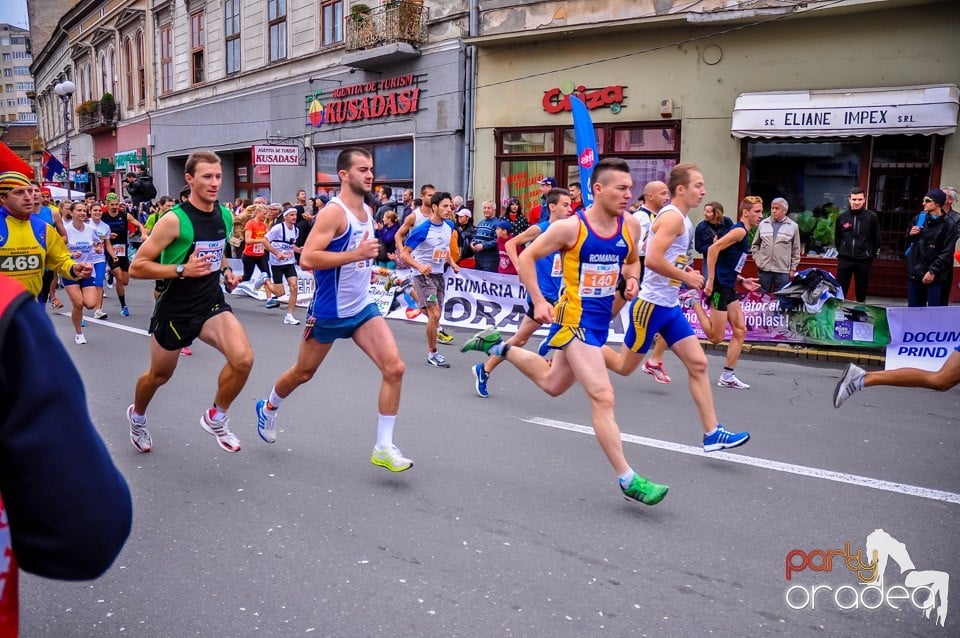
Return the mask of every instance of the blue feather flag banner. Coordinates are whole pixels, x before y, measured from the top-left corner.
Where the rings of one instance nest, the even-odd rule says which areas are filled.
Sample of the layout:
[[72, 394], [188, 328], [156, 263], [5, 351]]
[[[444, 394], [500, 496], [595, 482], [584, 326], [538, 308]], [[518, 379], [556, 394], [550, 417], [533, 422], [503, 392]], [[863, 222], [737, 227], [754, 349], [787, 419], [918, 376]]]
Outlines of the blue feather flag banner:
[[572, 94], [569, 98], [572, 112], [578, 163], [584, 206], [591, 206], [593, 199], [590, 180], [594, 167], [599, 160], [599, 155], [596, 137], [595, 129], [587, 108], [583, 101]]

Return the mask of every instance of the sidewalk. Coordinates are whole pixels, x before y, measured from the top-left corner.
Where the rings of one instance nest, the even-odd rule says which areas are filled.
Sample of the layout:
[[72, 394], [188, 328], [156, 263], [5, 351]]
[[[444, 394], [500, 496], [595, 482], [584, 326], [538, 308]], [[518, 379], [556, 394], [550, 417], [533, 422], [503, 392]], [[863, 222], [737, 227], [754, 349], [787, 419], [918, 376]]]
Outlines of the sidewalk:
[[[885, 367], [885, 350], [877, 348], [851, 348], [796, 344], [775, 344], [767, 342], [744, 343], [742, 354], [748, 355], [842, 363], [854, 363], [861, 366]], [[906, 299], [868, 296], [865, 303], [869, 305], [882, 307], [907, 306]], [[715, 345], [705, 340], [701, 340], [704, 350], [726, 352], [727, 341]]]

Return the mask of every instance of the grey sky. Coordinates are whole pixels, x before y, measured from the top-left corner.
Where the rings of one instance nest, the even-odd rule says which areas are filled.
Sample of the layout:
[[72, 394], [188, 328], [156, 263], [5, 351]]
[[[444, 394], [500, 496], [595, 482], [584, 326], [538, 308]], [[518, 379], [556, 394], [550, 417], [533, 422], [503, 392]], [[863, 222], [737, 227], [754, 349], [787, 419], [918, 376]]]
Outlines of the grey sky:
[[27, 0], [2, 0], [0, 3], [0, 23], [8, 23], [23, 28], [28, 28]]

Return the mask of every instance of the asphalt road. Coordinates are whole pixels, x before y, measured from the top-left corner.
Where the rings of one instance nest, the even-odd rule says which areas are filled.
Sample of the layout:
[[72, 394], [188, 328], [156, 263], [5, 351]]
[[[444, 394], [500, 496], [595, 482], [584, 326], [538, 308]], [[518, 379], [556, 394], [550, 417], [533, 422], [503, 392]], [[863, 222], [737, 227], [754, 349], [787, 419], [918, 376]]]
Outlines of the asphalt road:
[[[124, 413], [147, 359], [148, 337], [91, 322], [85, 347], [74, 345], [68, 316], [50, 315], [85, 379], [91, 415], [134, 493], [135, 517], [132, 535], [111, 571], [93, 583], [64, 583], [21, 577], [22, 636], [572, 636], [960, 636], [960, 604], [954, 579], [944, 628], [899, 597], [895, 584], [924, 604], [914, 587], [934, 570], [960, 578], [960, 427], [960, 391], [874, 389], [855, 396], [838, 411], [829, 403], [839, 368], [770, 358], [743, 359], [737, 374], [754, 387], [746, 391], [713, 388], [720, 418], [731, 429], [749, 429], [753, 440], [731, 454], [699, 454], [700, 429], [679, 362], [668, 354], [671, 385], [657, 384], [647, 375], [613, 379], [628, 458], [639, 472], [672, 486], [667, 499], [653, 508], [625, 501], [589, 429], [589, 406], [578, 386], [556, 400], [543, 394], [507, 364], [495, 372], [486, 401], [475, 396], [469, 366], [480, 358], [443, 345], [450, 370], [428, 367], [422, 327], [392, 320], [407, 366], [396, 440], [416, 466], [394, 475], [369, 463], [376, 427], [377, 371], [351, 342], [337, 344], [313, 381], [282, 404], [278, 443], [268, 446], [256, 436], [253, 404], [293, 360], [301, 330], [282, 324], [282, 310], [267, 311], [250, 298], [235, 298], [234, 305], [254, 344], [256, 360], [250, 380], [229, 414], [244, 447], [236, 456], [223, 452], [199, 426], [200, 412], [210, 404], [222, 359], [213, 349], [199, 343], [148, 411], [155, 450], [143, 456], [130, 445]], [[903, 575], [892, 558], [884, 573], [885, 600], [862, 589], [840, 555], [828, 566], [813, 550], [863, 550], [867, 536], [879, 528], [898, 540], [912, 561]], [[132, 316], [120, 319], [113, 296], [110, 322], [143, 330], [151, 309], [150, 283], [136, 281], [128, 295]], [[719, 374], [723, 359], [709, 355], [712, 378]], [[795, 571], [786, 579], [786, 557], [794, 549]], [[814, 609], [806, 599], [817, 585]], [[455, 331], [458, 345], [469, 334]]]

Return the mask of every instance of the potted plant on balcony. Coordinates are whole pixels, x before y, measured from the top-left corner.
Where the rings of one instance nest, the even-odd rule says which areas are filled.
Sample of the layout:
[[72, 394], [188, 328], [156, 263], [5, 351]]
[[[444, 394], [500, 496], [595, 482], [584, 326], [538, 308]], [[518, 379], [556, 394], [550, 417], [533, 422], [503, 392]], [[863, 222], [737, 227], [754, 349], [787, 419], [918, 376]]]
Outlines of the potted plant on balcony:
[[99, 105], [101, 114], [105, 120], [112, 122], [115, 118], [117, 110], [116, 101], [110, 92], [105, 92], [101, 97]]
[[351, 12], [348, 18], [350, 25], [354, 31], [357, 47], [361, 49], [371, 47], [376, 45], [378, 39], [372, 16], [372, 10], [367, 4], [354, 4], [351, 8]]
[[80, 103], [76, 108], [76, 113], [84, 118], [95, 114], [100, 106], [97, 100], [87, 100]]
[[421, 28], [421, 18], [423, 10], [423, 0], [387, 0], [385, 4], [386, 14], [386, 22], [391, 25], [397, 40], [406, 42], [417, 43], [422, 41]]

